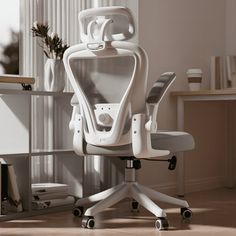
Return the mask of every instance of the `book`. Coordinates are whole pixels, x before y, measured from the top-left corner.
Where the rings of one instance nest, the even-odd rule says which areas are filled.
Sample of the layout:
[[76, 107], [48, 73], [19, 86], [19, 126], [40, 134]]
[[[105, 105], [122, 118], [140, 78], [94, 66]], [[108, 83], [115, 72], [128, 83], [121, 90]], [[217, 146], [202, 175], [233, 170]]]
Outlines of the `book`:
[[1, 210], [0, 214], [7, 214], [8, 211], [10, 207], [10, 204], [14, 206], [16, 212], [22, 212], [23, 208], [19, 191], [16, 178], [14, 167], [12, 164], [7, 164], [5, 160], [2, 158], [0, 158], [0, 179], [0, 188], [1, 192], [0, 197], [1, 198], [0, 203], [0, 210]]
[[6, 74], [8, 75], [0, 75], [0, 83], [14, 83], [23, 84], [21, 83], [26, 84], [33, 84], [35, 83], [35, 79], [32, 77], [23, 76], [19, 75], [10, 75]]
[[7, 209], [6, 205], [7, 207], [8, 197], [8, 167], [6, 163], [1, 163], [0, 161], [1, 172], [0, 170], [1, 174], [1, 200], [0, 198], [1, 206], [1, 214], [7, 214]]
[[51, 193], [56, 193], [62, 191], [68, 192], [69, 188], [70, 187], [66, 184], [56, 183], [35, 183], [31, 185], [32, 189], [32, 193], [34, 194]]
[[223, 62], [221, 57], [217, 56], [212, 56], [211, 59], [210, 69], [211, 73], [211, 79], [210, 83], [211, 87], [212, 90], [219, 89], [223, 88], [222, 87], [222, 64]]
[[29, 77], [18, 75], [0, 75], [0, 89], [4, 89], [25, 90], [32, 90], [31, 84], [33, 84], [35, 83], [35, 79], [33, 77]]
[[2, 186], [2, 175], [1, 166], [2, 164], [0, 160], [0, 215], [2, 215], [2, 190], [1, 192]]
[[34, 183], [36, 184], [32, 184], [32, 200], [48, 200], [66, 198], [69, 194], [69, 187], [67, 184], [55, 183]]
[[50, 193], [34, 194], [32, 196], [32, 200], [46, 200], [59, 199], [66, 198], [68, 196], [68, 192], [66, 191], [67, 192], [63, 191], [59, 191], [61, 192]]
[[56, 199], [48, 200], [36, 201], [32, 201], [32, 209], [35, 210], [39, 210], [48, 208], [53, 207], [61, 206], [65, 205], [74, 204], [75, 200], [76, 199], [72, 196], [68, 196], [67, 198], [63, 199]]
[[9, 197], [11, 201], [12, 205], [14, 205], [16, 207], [16, 211], [18, 212], [22, 212], [23, 211], [23, 207], [21, 199], [17, 182], [17, 178], [15, 173], [14, 166], [10, 164], [9, 166], [8, 164], [8, 169], [9, 187]]
[[0, 216], [3, 212], [2, 211], [2, 164], [6, 164], [5, 160], [2, 158], [0, 158]]
[[1, 183], [2, 187], [1, 192], [2, 193], [1, 196], [2, 199], [0, 200], [4, 201], [8, 200], [8, 166], [7, 164], [3, 164], [2, 162], [1, 167]]

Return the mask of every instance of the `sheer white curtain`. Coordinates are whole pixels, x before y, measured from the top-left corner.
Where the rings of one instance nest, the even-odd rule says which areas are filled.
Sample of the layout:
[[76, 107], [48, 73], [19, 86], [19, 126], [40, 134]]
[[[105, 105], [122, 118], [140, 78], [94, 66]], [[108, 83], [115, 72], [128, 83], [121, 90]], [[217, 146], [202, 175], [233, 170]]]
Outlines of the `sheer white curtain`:
[[[21, 0], [21, 44], [20, 55], [22, 59], [20, 68], [22, 74], [33, 76], [36, 78], [35, 90], [43, 90], [43, 81], [45, 58], [42, 48], [39, 45], [36, 39], [32, 37], [31, 30], [34, 20], [43, 23], [48, 23], [51, 31], [56, 32], [64, 41], [70, 45], [75, 44], [79, 42], [79, 32], [78, 15], [79, 11], [88, 8], [93, 7], [93, 1], [83, 0]], [[32, 120], [32, 148], [35, 150], [48, 150], [53, 149], [55, 145], [55, 137], [53, 137], [53, 101], [52, 97], [35, 97], [32, 102], [33, 115]], [[53, 156], [41, 156], [32, 158], [32, 164], [31, 168], [32, 172], [32, 182], [46, 182], [54, 180], [53, 172], [54, 168], [54, 161]], [[65, 91], [71, 91], [71, 87], [67, 79], [66, 82]]]
[[[132, 10], [135, 16], [137, 27], [138, 11], [138, 0], [21, 0], [21, 49], [20, 53], [22, 58], [21, 73], [35, 77], [37, 82], [34, 89], [43, 90], [43, 77], [45, 58], [42, 50], [37, 43], [37, 41], [33, 38], [30, 30], [34, 21], [43, 22], [48, 22], [51, 30], [57, 33], [64, 41], [70, 45], [79, 43], [79, 33], [78, 14], [81, 10], [93, 7], [110, 6], [127, 6]], [[111, 162], [109, 158], [95, 157], [85, 158], [85, 172], [84, 185], [88, 186], [84, 194], [88, 194], [97, 191], [121, 180], [122, 176], [123, 170], [119, 170], [119, 160], [115, 160], [116, 158]], [[32, 145], [33, 149], [52, 149], [55, 144], [55, 138], [52, 133], [53, 130], [52, 123], [53, 116], [52, 111], [52, 99], [45, 97], [44, 99], [37, 97], [33, 100], [32, 107], [33, 111], [32, 124]], [[43, 157], [34, 157], [32, 161], [32, 182], [45, 182], [54, 180], [53, 172], [54, 168], [54, 160], [52, 156], [47, 156]], [[67, 79], [66, 84], [65, 91], [71, 91], [71, 87]], [[135, 43], [138, 37], [134, 38]]]

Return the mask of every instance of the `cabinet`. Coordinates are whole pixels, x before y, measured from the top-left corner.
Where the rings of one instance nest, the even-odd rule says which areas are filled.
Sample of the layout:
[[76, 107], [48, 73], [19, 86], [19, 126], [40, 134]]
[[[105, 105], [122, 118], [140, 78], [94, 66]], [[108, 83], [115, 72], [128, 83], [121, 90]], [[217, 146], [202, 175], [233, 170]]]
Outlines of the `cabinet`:
[[[32, 200], [31, 185], [33, 181], [32, 172], [35, 167], [37, 168], [37, 162], [33, 161], [34, 158], [44, 158], [50, 156], [52, 160], [50, 182], [54, 182], [67, 183], [70, 187], [70, 194], [78, 197], [82, 197], [82, 186], [83, 158], [78, 157], [72, 150], [72, 134], [68, 128], [72, 109], [70, 105], [70, 99], [74, 93], [59, 93], [53, 92], [31, 91], [12, 90], [0, 89], [0, 158], [2, 158], [8, 163], [13, 165], [16, 173], [18, 185], [23, 204], [24, 211], [21, 213], [10, 213], [6, 215], [1, 215], [0, 220], [5, 220], [28, 216], [52, 211], [65, 209], [68, 206], [49, 208], [42, 210], [32, 210]], [[39, 105], [35, 106], [36, 102]]]

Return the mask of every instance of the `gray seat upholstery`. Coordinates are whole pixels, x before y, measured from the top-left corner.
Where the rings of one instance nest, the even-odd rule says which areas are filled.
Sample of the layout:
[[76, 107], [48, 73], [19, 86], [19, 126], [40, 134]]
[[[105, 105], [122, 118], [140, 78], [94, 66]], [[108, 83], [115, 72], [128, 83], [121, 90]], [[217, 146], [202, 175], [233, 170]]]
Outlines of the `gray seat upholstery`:
[[[193, 137], [189, 133], [174, 131], [160, 131], [151, 135], [152, 143], [152, 147], [159, 150], [169, 150], [173, 153], [182, 151], [186, 151], [190, 150], [194, 148], [194, 141]], [[131, 157], [133, 156], [131, 143], [130, 145], [129, 145], [105, 147], [100, 147], [91, 145], [87, 143], [84, 143], [84, 149], [85, 153], [89, 155], [120, 156], [127, 156]]]
[[163, 150], [169, 149], [168, 150], [173, 153], [191, 150], [193, 149], [195, 145], [193, 137], [191, 134], [185, 132], [173, 131], [161, 131], [151, 135], [152, 137], [152, 144], [153, 148]]

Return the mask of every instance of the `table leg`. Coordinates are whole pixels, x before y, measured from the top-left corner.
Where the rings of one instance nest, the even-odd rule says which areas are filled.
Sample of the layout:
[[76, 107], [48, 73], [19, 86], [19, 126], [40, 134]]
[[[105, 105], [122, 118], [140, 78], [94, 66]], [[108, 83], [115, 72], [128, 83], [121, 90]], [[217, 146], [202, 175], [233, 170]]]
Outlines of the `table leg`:
[[227, 128], [227, 141], [226, 146], [227, 148], [226, 153], [227, 157], [226, 174], [226, 187], [230, 188], [234, 188], [235, 184], [234, 183], [234, 144], [234, 126], [235, 122], [232, 110], [231, 104], [226, 104], [226, 110]]
[[[178, 196], [183, 197], [185, 192], [185, 178], [184, 161], [184, 157], [183, 152], [179, 152], [177, 156], [178, 156], [177, 167], [177, 190]], [[183, 131], [184, 129], [184, 101], [180, 96], [177, 101], [177, 127], [179, 131]]]

